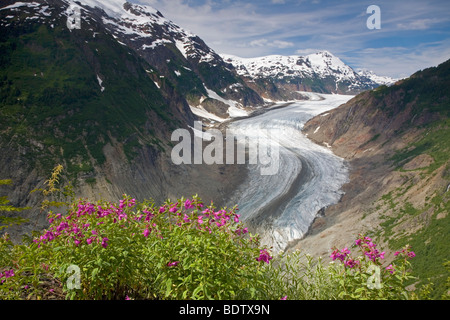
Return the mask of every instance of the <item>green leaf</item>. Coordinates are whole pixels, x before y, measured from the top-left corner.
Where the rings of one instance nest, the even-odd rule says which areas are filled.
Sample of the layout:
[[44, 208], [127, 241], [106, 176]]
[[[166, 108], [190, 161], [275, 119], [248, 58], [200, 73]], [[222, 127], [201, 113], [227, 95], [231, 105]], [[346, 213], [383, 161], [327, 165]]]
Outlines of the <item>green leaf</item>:
[[98, 273], [99, 272], [99, 268], [94, 268], [91, 274], [91, 277], [94, 278], [95, 278], [95, 277]]
[[200, 285], [195, 289], [194, 290], [192, 294], [192, 296], [194, 299], [198, 298], [196, 297], [199, 292], [204, 288], [202, 287], [204, 286]]
[[171, 295], [172, 289], [172, 280], [170, 279], [168, 279], [166, 283], [166, 287], [165, 296], [166, 298], [169, 297], [170, 293]]
[[355, 293], [359, 293], [365, 290], [364, 288], [357, 288], [355, 291]]

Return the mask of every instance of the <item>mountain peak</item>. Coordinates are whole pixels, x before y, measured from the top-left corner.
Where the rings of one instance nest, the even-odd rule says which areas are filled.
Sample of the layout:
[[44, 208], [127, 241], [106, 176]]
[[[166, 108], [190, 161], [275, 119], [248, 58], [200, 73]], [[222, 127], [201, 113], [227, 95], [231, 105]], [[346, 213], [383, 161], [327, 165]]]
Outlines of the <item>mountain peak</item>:
[[[62, 0], [65, 2], [72, 5], [78, 5], [87, 6], [93, 8], [99, 8], [106, 12], [108, 16], [116, 18], [134, 17], [143, 15], [148, 16], [148, 14], [158, 14], [157, 10], [150, 6], [146, 5], [134, 4], [124, 0]], [[158, 15], [162, 16], [161, 13]]]
[[350, 94], [357, 93], [364, 90], [375, 88], [381, 84], [385, 84], [388, 79], [378, 78], [374, 75], [370, 77], [358, 74], [351, 67], [347, 65], [339, 58], [326, 50], [322, 50], [314, 53], [303, 56], [290, 56], [274, 55], [252, 58], [243, 58], [227, 54], [221, 54], [222, 58], [227, 62], [232, 64], [240, 75], [253, 80], [269, 79], [283, 86], [289, 86], [289, 90], [310, 91], [314, 91], [326, 93], [342, 93]]

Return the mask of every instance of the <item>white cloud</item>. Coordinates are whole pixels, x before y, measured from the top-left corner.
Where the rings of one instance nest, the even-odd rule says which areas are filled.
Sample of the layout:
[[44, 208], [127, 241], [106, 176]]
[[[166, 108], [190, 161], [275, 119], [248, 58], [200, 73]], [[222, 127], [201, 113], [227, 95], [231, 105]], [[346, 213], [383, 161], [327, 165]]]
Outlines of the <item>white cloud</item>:
[[348, 56], [343, 58], [352, 64], [353, 68], [366, 68], [375, 71], [378, 75], [390, 76], [394, 78], [401, 78], [409, 76], [417, 71], [436, 66], [450, 58], [450, 40], [420, 45], [413, 49], [405, 47], [366, 48], [361, 50], [355, 55]]
[[431, 28], [434, 24], [438, 23], [442, 20], [438, 19], [416, 19], [418, 20], [407, 21], [409, 22], [398, 23], [397, 26], [399, 29], [408, 30], [423, 30]]
[[295, 45], [293, 44], [295, 43], [286, 41], [278, 40], [269, 41], [269, 40], [263, 38], [263, 39], [254, 40], [250, 42], [250, 46], [255, 47], [272, 47], [282, 49], [292, 47]]

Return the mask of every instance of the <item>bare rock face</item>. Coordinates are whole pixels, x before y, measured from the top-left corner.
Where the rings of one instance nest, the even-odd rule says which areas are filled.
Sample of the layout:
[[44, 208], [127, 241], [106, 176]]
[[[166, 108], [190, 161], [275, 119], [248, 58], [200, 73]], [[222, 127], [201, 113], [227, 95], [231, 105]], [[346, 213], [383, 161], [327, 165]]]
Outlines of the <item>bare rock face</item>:
[[427, 167], [431, 165], [434, 161], [434, 159], [430, 156], [426, 154], [422, 154], [414, 158], [405, 164], [403, 167], [404, 170], [415, 170]]

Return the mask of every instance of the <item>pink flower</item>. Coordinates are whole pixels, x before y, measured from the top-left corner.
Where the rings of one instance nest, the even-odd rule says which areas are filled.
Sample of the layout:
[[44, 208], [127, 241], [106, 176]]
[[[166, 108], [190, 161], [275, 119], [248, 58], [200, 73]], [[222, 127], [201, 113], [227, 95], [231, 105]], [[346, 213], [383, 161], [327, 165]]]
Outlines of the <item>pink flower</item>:
[[165, 206], [161, 206], [159, 209], [159, 213], [161, 213], [165, 212], [166, 209]]
[[93, 238], [89, 238], [85, 240], [87, 241], [86, 242], [89, 244], [91, 244], [93, 242]]
[[154, 214], [152, 212], [148, 211], [144, 211], [146, 210], [142, 211], [147, 214], [146, 215], [145, 221], [147, 221], [147, 222], [151, 220], [154, 216]]
[[392, 265], [391, 263], [387, 268], [386, 266], [386, 271], [389, 271], [392, 275], [395, 271], [395, 270], [393, 266]]
[[282, 300], [287, 300], [287, 295], [281, 298], [279, 299]]
[[347, 266], [347, 267], [352, 268], [358, 265], [359, 265], [359, 261], [351, 259], [350, 257], [348, 260], [343, 263]]
[[150, 233], [149, 228], [146, 228], [143, 233], [144, 237], [148, 237], [148, 236]]
[[195, 207], [194, 206], [192, 203], [193, 202], [188, 199], [186, 200], [184, 205], [186, 209], [190, 209]]
[[172, 206], [169, 210], [169, 212], [173, 213], [177, 212], [178, 209], [175, 205], [173, 208]]
[[333, 260], [340, 259], [338, 260], [344, 261], [346, 257], [346, 256], [350, 254], [350, 252], [346, 246], [345, 248], [340, 251], [340, 253], [338, 249], [335, 249], [330, 256]]
[[262, 249], [264, 250], [260, 250], [260, 256], [257, 258], [255, 259], [258, 261], [263, 261], [269, 264], [269, 261], [274, 257], [271, 257], [269, 253], [268, 253], [266, 249]]
[[235, 230], [235, 233], [240, 236], [241, 234], [245, 234], [248, 233], [248, 228], [241, 229], [239, 228]]
[[167, 266], [172, 267], [173, 266], [177, 266], [179, 263], [179, 261], [172, 261], [174, 262], [169, 262], [167, 265]]
[[102, 239], [102, 243], [101, 244], [103, 248], [106, 248], [108, 244], [107, 245], [107, 241], [109, 241], [109, 239], [105, 237], [105, 238]]
[[9, 270], [8, 270], [3, 273], [5, 274], [0, 273], [0, 279], [4, 277], [6, 279], [2, 279], [1, 282], [2, 283], [8, 278], [15, 276], [14, 271], [13, 269]]

